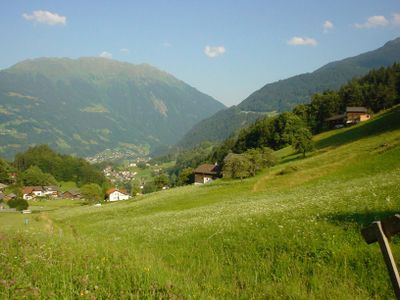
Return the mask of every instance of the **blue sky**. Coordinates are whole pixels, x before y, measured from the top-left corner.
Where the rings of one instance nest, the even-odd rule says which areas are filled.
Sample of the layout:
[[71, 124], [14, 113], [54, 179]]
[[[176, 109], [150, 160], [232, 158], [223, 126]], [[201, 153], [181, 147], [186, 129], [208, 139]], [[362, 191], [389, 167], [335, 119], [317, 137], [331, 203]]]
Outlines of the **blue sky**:
[[4, 69], [24, 59], [48, 56], [57, 57], [106, 56], [136, 64], [147, 63], [166, 71], [229, 106], [240, 102], [253, 92], [268, 83], [302, 73], [313, 71], [324, 64], [378, 48], [389, 40], [400, 36], [400, 0], [293, 1], [195, 0], [91, 1], [74, 0], [56, 1], [1, 0], [0, 5], [0, 68]]

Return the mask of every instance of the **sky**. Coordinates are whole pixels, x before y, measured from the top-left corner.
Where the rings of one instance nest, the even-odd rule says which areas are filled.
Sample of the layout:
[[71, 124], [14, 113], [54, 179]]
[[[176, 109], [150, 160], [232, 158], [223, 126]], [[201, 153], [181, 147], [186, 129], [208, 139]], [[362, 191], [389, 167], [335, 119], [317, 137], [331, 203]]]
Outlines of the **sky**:
[[300, 1], [240, 0], [123, 0], [84, 0], [34, 0], [0, 0], [0, 69], [5, 69], [22, 60], [40, 57], [69, 57], [100, 56], [136, 64], [147, 63], [167, 72], [228, 106], [235, 105], [266, 84], [302, 73], [311, 72], [328, 63], [378, 48], [388, 41], [400, 36], [400, 0], [304, 0]]

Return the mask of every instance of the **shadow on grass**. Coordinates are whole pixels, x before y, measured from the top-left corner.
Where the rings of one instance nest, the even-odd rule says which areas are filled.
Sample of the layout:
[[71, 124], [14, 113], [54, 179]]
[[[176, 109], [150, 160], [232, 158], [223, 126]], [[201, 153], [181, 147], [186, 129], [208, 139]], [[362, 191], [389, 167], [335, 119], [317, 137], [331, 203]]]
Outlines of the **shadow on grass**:
[[357, 225], [361, 227], [365, 227], [375, 221], [379, 221], [394, 215], [400, 212], [395, 210], [387, 210], [383, 211], [376, 211], [356, 212], [342, 213], [326, 215], [322, 217], [328, 220], [328, 221], [336, 225], [341, 226], [346, 226], [350, 224]]
[[400, 129], [400, 105], [395, 107], [386, 113], [371, 121], [346, 131], [334, 135], [321, 140], [316, 143], [316, 148], [319, 149], [332, 146], [340, 146], [344, 144], [358, 140], [366, 137], [380, 134], [384, 132]]

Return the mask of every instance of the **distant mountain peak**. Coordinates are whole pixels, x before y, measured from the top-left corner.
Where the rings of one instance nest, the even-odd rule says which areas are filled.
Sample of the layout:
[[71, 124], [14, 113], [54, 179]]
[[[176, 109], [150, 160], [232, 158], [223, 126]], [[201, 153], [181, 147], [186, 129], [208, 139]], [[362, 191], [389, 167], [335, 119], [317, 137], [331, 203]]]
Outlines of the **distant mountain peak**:
[[1, 126], [0, 156], [10, 158], [17, 152], [24, 151], [29, 145], [45, 143], [60, 152], [85, 156], [93, 155], [106, 149], [112, 149], [120, 147], [125, 151], [132, 151], [173, 144], [194, 124], [225, 107], [222, 103], [202, 93], [171, 75], [148, 64], [134, 64], [99, 57], [63, 58], [49, 58], [44, 57], [22, 61], [5, 70], [0, 71], [0, 122]]

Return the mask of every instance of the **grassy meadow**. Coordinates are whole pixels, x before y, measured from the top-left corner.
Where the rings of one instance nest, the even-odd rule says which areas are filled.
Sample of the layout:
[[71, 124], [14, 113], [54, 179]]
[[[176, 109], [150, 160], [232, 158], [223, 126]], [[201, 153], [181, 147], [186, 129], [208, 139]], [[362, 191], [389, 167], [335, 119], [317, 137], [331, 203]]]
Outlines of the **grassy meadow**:
[[[373, 221], [399, 212], [400, 202], [400, 107], [362, 124], [325, 133], [315, 137], [317, 149], [303, 160], [289, 148], [280, 150], [281, 163], [255, 177], [244, 180], [219, 180], [206, 186], [187, 186], [138, 197], [132, 200], [100, 206], [82, 206], [80, 202], [60, 200], [32, 202], [33, 214], [0, 213], [0, 299], [40, 298], [65, 299], [323, 299], [388, 299], [395, 298], [378, 244], [366, 245], [360, 234], [361, 228]], [[391, 244], [396, 261], [400, 261], [400, 238], [394, 238]]]

